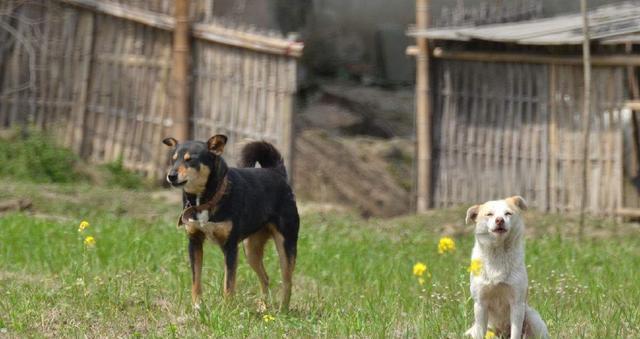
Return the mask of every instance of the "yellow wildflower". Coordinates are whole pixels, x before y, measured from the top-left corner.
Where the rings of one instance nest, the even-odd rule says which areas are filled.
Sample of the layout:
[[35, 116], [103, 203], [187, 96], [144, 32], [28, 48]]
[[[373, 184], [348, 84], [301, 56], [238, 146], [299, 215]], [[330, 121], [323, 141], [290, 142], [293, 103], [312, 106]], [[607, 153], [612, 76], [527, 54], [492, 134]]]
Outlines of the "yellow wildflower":
[[83, 220], [80, 224], [78, 230], [78, 232], [82, 232], [87, 228], [90, 226], [89, 222], [85, 220]]
[[94, 247], [96, 243], [96, 242], [95, 238], [91, 236], [87, 236], [84, 240], [84, 242], [85, 246], [90, 247]]
[[263, 317], [263, 321], [266, 322], [274, 321], [275, 320], [275, 316], [274, 318], [273, 316], [269, 314], [265, 314]]
[[485, 335], [485, 339], [492, 339], [496, 337], [495, 333], [493, 331], [489, 330], [488, 329]]
[[467, 270], [472, 274], [475, 276], [479, 276], [482, 270], [482, 261], [479, 259], [472, 259], [470, 264]]
[[425, 284], [425, 279], [421, 277], [419, 277], [418, 280], [419, 285], [421, 286]]
[[455, 248], [455, 243], [453, 239], [449, 237], [443, 237], [439, 240], [438, 247], [438, 252], [439, 254], [443, 254], [450, 251], [455, 251], [456, 247]]
[[420, 262], [417, 262], [413, 267], [413, 274], [418, 277], [420, 277], [427, 271], [427, 267], [424, 263]]

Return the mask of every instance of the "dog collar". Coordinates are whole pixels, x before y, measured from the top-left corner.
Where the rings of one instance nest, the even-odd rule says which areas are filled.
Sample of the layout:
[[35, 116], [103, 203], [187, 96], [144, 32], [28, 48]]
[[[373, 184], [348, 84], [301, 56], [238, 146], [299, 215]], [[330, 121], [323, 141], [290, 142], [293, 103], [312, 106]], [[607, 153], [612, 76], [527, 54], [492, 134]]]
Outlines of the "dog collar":
[[202, 204], [195, 206], [190, 206], [183, 210], [179, 218], [178, 223], [178, 227], [184, 224], [188, 224], [189, 219], [195, 219], [194, 216], [204, 211], [209, 211], [213, 210], [223, 197], [229, 184], [228, 175], [225, 175], [222, 180], [217, 189], [213, 197], [208, 201]]

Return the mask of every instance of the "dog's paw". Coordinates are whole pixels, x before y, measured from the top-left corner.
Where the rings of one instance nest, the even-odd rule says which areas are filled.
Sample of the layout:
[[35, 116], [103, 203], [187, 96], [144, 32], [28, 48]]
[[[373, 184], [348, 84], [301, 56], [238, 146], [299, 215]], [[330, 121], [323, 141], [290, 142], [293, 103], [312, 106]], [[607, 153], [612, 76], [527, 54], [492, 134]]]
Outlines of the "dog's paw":
[[466, 336], [472, 337], [473, 336], [473, 332], [474, 328], [473, 326], [467, 330], [464, 334]]

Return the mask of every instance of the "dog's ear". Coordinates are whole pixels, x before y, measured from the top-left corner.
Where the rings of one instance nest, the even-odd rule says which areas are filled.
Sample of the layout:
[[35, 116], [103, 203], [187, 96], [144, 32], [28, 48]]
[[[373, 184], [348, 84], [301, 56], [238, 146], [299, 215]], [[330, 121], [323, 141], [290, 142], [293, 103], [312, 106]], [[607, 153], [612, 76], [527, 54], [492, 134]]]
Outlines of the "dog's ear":
[[470, 221], [475, 222], [479, 212], [480, 205], [472, 205], [467, 211], [465, 220], [465, 224], [469, 224]]
[[171, 137], [164, 138], [162, 142], [166, 145], [170, 147], [175, 147], [178, 143], [178, 142], [175, 138]]
[[506, 198], [505, 201], [509, 204], [514, 206], [520, 209], [521, 210], [527, 210], [527, 204], [525, 200], [520, 196], [511, 196], [513, 197]]
[[226, 145], [228, 139], [226, 135], [217, 134], [219, 135], [215, 135], [209, 139], [207, 143], [209, 151], [219, 156], [223, 153], [225, 145]]

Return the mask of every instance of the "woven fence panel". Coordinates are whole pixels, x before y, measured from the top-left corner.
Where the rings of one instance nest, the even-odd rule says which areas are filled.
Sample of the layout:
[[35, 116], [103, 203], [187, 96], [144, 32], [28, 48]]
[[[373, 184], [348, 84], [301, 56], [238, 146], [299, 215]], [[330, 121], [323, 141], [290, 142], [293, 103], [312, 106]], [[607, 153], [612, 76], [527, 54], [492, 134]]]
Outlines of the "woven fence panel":
[[482, 202], [518, 194], [524, 196], [535, 208], [559, 212], [579, 210], [581, 197], [588, 193], [588, 211], [597, 214], [613, 214], [622, 204], [622, 109], [625, 99], [623, 68], [618, 67], [594, 67], [591, 117], [592, 125], [589, 142], [588, 179], [587, 192], [582, 187], [583, 150], [582, 109], [582, 68], [577, 66], [553, 66], [541, 64], [497, 63], [439, 60], [435, 63], [434, 120], [434, 204], [439, 207]]

